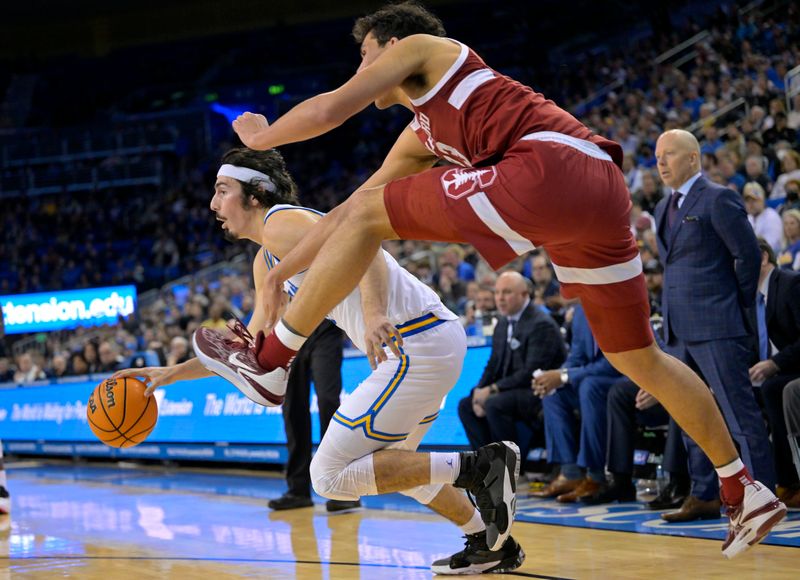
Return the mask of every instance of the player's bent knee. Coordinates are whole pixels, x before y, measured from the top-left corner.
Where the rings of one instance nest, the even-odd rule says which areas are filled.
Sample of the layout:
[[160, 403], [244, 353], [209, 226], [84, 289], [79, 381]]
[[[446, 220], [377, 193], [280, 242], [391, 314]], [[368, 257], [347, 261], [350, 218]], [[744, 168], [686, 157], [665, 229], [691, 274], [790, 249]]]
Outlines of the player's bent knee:
[[444, 485], [440, 483], [438, 484], [432, 484], [414, 487], [400, 492], [403, 495], [410, 497], [414, 499], [423, 505], [429, 505], [440, 492]]
[[343, 467], [327, 460], [325, 456], [318, 453], [312, 461], [310, 471], [312, 486], [317, 494], [328, 499], [347, 501], [357, 500], [364, 495], [377, 495], [377, 489], [371, 455], [360, 458]]

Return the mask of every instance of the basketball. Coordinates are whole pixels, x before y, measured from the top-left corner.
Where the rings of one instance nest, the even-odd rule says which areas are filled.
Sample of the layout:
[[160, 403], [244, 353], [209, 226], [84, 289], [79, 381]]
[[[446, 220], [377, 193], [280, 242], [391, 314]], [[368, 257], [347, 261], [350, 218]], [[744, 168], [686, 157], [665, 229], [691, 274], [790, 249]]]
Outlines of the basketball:
[[155, 397], [145, 397], [146, 385], [137, 379], [131, 378], [109, 379], [98, 384], [89, 398], [87, 405], [87, 418], [92, 431], [106, 445], [118, 448], [135, 446], [145, 440], [155, 426], [158, 418], [157, 403]]

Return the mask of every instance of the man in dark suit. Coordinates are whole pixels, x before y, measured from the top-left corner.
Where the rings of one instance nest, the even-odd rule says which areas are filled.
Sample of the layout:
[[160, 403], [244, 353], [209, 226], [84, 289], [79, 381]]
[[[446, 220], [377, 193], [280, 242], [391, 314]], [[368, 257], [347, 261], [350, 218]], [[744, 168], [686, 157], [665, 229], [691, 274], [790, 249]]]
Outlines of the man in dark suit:
[[[656, 149], [659, 172], [664, 183], [673, 189], [672, 195], [660, 201], [655, 210], [659, 254], [665, 269], [662, 308], [664, 337], [668, 352], [695, 370], [712, 390], [734, 439], [738, 443], [742, 462], [765, 487], [774, 489], [775, 473], [767, 431], [753, 393], [748, 373], [753, 341], [746, 320], [745, 310], [754, 307], [760, 266], [758, 245], [740, 196], [736, 192], [714, 184], [700, 174], [700, 147], [692, 134], [685, 131], [673, 130], [660, 135]], [[661, 515], [667, 521], [719, 518], [719, 489], [714, 467], [694, 442], [685, 436], [693, 491], [678, 511]], [[763, 496], [763, 503], [780, 510], [769, 490], [756, 485], [752, 492]], [[719, 476], [728, 477], [727, 471], [722, 469]]]
[[800, 377], [800, 273], [778, 268], [774, 251], [767, 241], [759, 239], [761, 254], [761, 271], [759, 281], [759, 293], [757, 297], [757, 317], [759, 333], [759, 362], [750, 368], [750, 378], [754, 384], [760, 384], [764, 405], [772, 432], [772, 439], [777, 477], [779, 498], [789, 507], [800, 508], [800, 481], [792, 463], [792, 456], [784, 418], [783, 391], [787, 384]]
[[[561, 368], [545, 367], [545, 371], [536, 375], [531, 383], [532, 391], [543, 400], [548, 461], [560, 465], [560, 475], [543, 490], [532, 494], [538, 497], [555, 497], [561, 503], [571, 503], [598, 494], [606, 488], [605, 465], [607, 426], [607, 394], [612, 384], [622, 376], [608, 361], [598, 347], [581, 306], [577, 303], [573, 308], [571, 324], [572, 336], [569, 356]], [[575, 433], [579, 429], [580, 439], [576, 442]], [[580, 411], [580, 419], [576, 418], [575, 411]], [[586, 470], [585, 478], [581, 468]]]
[[552, 318], [534, 305], [531, 299], [529, 282], [517, 272], [507, 271], [498, 276], [495, 287], [495, 302], [501, 317], [494, 330], [491, 354], [480, 381], [470, 394], [459, 402], [458, 412], [471, 446], [475, 449], [494, 441], [509, 440], [519, 443], [515, 423], [520, 420], [532, 425], [537, 424], [541, 403], [530, 390], [530, 377], [535, 369], [561, 365], [567, 351], [559, 328]]

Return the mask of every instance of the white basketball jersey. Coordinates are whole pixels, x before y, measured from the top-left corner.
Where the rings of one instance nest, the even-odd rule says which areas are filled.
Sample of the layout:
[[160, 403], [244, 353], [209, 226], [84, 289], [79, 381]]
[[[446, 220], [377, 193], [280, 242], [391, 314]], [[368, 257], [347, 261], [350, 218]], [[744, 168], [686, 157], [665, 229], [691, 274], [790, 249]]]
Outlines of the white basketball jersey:
[[[404, 269], [397, 262], [388, 252], [382, 250], [388, 269], [388, 280], [389, 284], [387, 317], [392, 324], [399, 325], [430, 313], [442, 320], [454, 320], [459, 318], [445, 307], [435, 292]], [[364, 330], [364, 320], [361, 304], [360, 290], [357, 286], [351, 293], [328, 314], [328, 318], [344, 331], [358, 349], [365, 351]], [[285, 204], [278, 204], [269, 209], [264, 219], [265, 224], [271, 215], [279, 211], [308, 211], [323, 217], [323, 213], [313, 209]], [[284, 282], [284, 290], [293, 298], [302, 283], [306, 270], [293, 276]], [[281, 260], [263, 248], [263, 253], [269, 269]]]

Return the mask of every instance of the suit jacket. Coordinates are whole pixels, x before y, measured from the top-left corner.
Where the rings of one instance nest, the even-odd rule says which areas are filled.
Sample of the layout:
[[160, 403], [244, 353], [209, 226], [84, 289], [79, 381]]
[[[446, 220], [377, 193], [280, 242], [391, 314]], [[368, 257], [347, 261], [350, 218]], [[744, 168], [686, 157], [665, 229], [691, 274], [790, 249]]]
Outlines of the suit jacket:
[[770, 340], [780, 352], [770, 358], [779, 366], [781, 373], [787, 374], [800, 372], [800, 273], [776, 268], [770, 275], [766, 312], [767, 333]]
[[[551, 317], [535, 306], [531, 300], [514, 326], [511, 344], [507, 339], [508, 319], [503, 316], [498, 322], [493, 333], [491, 354], [477, 387], [483, 387], [495, 383], [501, 391], [522, 388], [531, 389], [531, 374], [538, 368], [545, 369], [558, 368], [565, 358], [566, 348], [559, 327]], [[504, 374], [505, 349], [510, 349], [510, 363]]]
[[664, 267], [664, 286], [662, 296], [662, 312], [665, 342], [669, 343], [673, 337], [688, 341], [701, 341], [752, 335], [752, 330], [746, 321], [745, 309], [754, 307], [760, 269], [760, 252], [740, 195], [732, 190], [716, 185], [701, 176], [693, 185], [678, 211], [673, 228], [667, 233], [667, 207], [671, 200], [668, 196], [657, 204], [655, 215], [659, 253]]
[[616, 377], [621, 375], [608, 361], [598, 346], [592, 334], [584, 312], [580, 305], [575, 305], [572, 323], [572, 337], [569, 355], [563, 366], [568, 371], [570, 383], [576, 385], [586, 376], [599, 376]]

